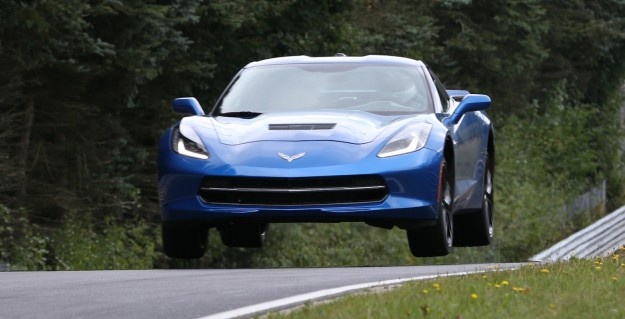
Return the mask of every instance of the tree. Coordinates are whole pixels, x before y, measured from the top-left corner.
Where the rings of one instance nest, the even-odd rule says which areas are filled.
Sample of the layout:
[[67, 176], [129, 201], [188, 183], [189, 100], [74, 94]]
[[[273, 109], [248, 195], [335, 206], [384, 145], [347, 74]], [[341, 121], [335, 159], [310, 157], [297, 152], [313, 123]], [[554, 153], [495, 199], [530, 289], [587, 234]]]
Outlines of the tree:
[[446, 78], [454, 79], [457, 83], [451, 84], [469, 89], [488, 93], [496, 104], [492, 111], [498, 115], [522, 114], [532, 100], [536, 98], [534, 94], [537, 85], [542, 85], [535, 81], [541, 66], [549, 51], [542, 41], [548, 29], [546, 13], [540, 2], [535, 0], [493, 1], [476, 0], [463, 3], [447, 1], [437, 7], [437, 16], [441, 31], [437, 44], [444, 48], [444, 54], [436, 65], [441, 67]]

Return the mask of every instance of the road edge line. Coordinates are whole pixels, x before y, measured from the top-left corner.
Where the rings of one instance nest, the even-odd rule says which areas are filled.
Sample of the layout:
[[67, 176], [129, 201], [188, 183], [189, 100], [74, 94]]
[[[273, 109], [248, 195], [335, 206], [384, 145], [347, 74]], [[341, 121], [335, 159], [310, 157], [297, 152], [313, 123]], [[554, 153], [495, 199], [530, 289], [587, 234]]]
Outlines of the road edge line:
[[[340, 287], [320, 290], [312, 292], [261, 303], [222, 312], [198, 318], [196, 319], [229, 319], [256, 316], [264, 314], [270, 311], [277, 311], [297, 306], [312, 301], [319, 301], [338, 297], [350, 293], [367, 289], [400, 284], [412, 281], [425, 280], [446, 277], [459, 276], [497, 271], [497, 270], [475, 270], [477, 271], [468, 271], [433, 275], [429, 275], [381, 281], [351, 285]], [[518, 269], [517, 267], [498, 269], [499, 270], [513, 270]]]

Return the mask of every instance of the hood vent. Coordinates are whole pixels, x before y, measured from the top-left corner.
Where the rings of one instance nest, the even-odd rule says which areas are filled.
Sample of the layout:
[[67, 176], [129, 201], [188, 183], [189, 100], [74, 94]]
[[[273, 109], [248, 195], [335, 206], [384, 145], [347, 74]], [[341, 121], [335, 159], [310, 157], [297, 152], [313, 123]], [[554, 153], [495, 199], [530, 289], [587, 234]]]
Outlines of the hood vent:
[[336, 125], [336, 123], [305, 123], [303, 124], [269, 124], [269, 130], [328, 130], [333, 129]]

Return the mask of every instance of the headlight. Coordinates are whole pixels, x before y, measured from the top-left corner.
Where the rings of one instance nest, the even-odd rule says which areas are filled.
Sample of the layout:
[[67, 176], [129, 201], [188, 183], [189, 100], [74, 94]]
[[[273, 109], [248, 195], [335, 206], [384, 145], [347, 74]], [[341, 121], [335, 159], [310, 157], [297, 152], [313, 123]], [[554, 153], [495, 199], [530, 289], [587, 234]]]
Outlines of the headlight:
[[179, 154], [195, 158], [202, 159], [208, 159], [209, 155], [205, 147], [200, 143], [198, 143], [186, 137], [181, 133], [179, 128], [175, 128], [172, 134], [172, 146], [173, 150]]
[[413, 152], [422, 148], [426, 143], [431, 131], [432, 125], [428, 123], [415, 123], [417, 124], [412, 124], [404, 128], [391, 139], [378, 154], [378, 157], [389, 157]]

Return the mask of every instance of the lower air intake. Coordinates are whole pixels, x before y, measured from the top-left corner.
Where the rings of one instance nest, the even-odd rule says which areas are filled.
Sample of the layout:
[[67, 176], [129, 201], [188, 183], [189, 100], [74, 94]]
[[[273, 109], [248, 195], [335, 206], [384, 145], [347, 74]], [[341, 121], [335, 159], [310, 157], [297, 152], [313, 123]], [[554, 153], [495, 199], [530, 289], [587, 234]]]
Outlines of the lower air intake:
[[302, 178], [265, 178], [243, 177], [217, 177], [213, 176], [204, 178], [200, 191], [200, 196], [205, 202], [220, 204], [258, 205], [307, 205], [342, 204], [384, 201], [387, 195], [387, 189], [383, 177], [375, 175], [358, 175], [353, 176]]

